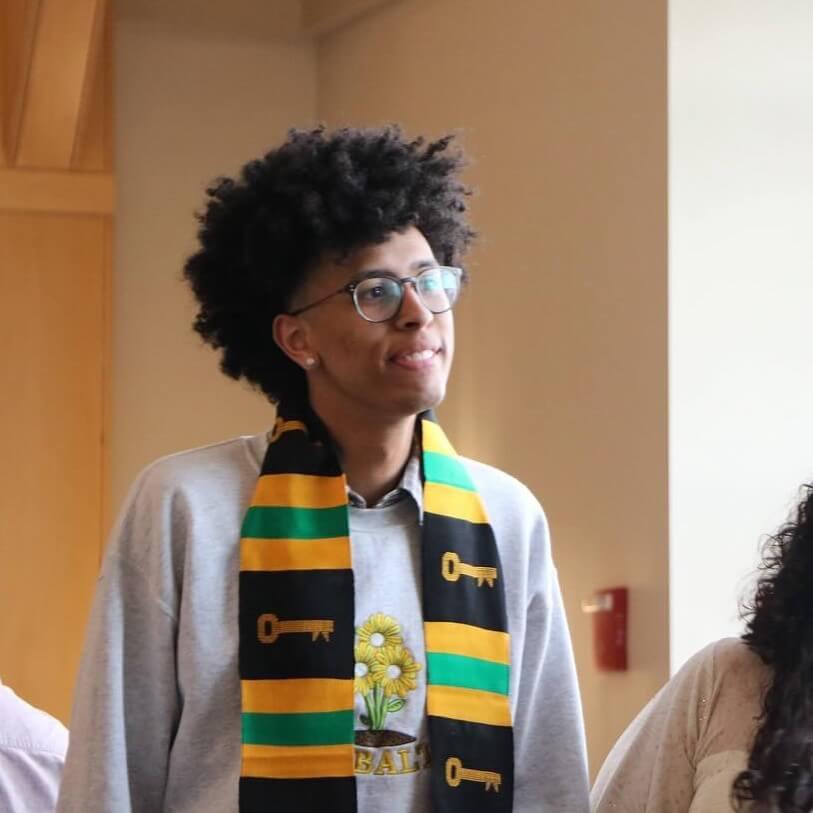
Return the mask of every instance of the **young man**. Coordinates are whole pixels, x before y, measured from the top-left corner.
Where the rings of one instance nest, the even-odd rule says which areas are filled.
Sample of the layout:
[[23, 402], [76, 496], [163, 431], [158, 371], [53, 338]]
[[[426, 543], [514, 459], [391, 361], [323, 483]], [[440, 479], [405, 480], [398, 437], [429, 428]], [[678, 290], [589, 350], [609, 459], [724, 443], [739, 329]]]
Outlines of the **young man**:
[[449, 140], [408, 142], [396, 129], [292, 132], [285, 144], [210, 189], [197, 251], [185, 270], [200, 305], [195, 329], [221, 353], [224, 373], [253, 382], [278, 408], [272, 431], [165, 458], [145, 471], [134, 488], [106, 557], [79, 683], [60, 811], [231, 811], [447, 813], [462, 811], [580, 813], [589, 807], [581, 715], [570, 643], [542, 509], [526, 488], [500, 471], [457, 456], [430, 412], [443, 398], [454, 349], [452, 310], [466, 276], [457, 264], [473, 236], [465, 218], [465, 190], [458, 179], [461, 157], [449, 150]]

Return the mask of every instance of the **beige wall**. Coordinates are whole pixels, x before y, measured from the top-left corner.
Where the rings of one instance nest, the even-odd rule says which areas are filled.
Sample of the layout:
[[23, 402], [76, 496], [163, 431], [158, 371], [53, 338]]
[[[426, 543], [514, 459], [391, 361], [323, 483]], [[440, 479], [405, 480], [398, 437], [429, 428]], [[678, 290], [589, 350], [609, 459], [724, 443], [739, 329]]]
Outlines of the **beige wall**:
[[[474, 205], [475, 222], [484, 235], [470, 262], [475, 280], [460, 311], [458, 367], [445, 418], [461, 450], [511, 471], [533, 488], [548, 512], [580, 670], [594, 772], [623, 726], [665, 680], [668, 668], [667, 568], [666, 195], [666, 3], [649, 0], [575, 3], [552, 2], [506, 3], [489, 0], [416, 0], [392, 5], [322, 38], [318, 50], [318, 113], [332, 125], [402, 122], [410, 132], [435, 134], [458, 128], [475, 161], [468, 178], [481, 192]], [[599, 674], [592, 668], [589, 620], [580, 613], [578, 601], [596, 587], [626, 584], [632, 588], [631, 669], [625, 674]]]
[[193, 303], [180, 276], [184, 259], [193, 248], [196, 226], [192, 213], [202, 204], [204, 187], [215, 175], [234, 172], [247, 160], [280, 141], [290, 126], [312, 124], [315, 113], [315, 73], [313, 44], [285, 37], [297, 23], [298, 3], [278, 1], [271, 8], [265, 3], [235, 0], [225, 14], [221, 4], [210, 4], [212, 14], [194, 14], [194, 4], [139, 1], [117, 3], [116, 40], [116, 147], [119, 206], [116, 238], [114, 290], [112, 476], [113, 504], [116, 508], [138, 470], [161, 454], [263, 429], [270, 421], [270, 406], [257, 394], [219, 374], [216, 353], [203, 346], [192, 331]]

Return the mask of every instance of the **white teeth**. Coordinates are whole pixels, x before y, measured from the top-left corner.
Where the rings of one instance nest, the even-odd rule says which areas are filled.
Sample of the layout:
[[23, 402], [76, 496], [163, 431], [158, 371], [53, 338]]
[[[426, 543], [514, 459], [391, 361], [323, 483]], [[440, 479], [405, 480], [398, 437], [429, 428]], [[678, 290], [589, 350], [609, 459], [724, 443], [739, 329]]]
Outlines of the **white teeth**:
[[431, 350], [425, 350], [416, 352], [402, 355], [401, 358], [405, 360], [412, 361], [420, 361], [427, 360], [434, 355], [435, 351]]

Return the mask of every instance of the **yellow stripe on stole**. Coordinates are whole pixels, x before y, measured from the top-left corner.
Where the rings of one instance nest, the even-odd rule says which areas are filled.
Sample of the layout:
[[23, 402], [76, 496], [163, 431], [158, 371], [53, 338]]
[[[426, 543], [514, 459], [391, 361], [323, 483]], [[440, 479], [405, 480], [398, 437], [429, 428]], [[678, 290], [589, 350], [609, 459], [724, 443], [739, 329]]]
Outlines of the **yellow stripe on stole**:
[[427, 715], [497, 726], [512, 726], [509, 700], [506, 695], [483, 691], [449, 686], [429, 685], [427, 687]]
[[351, 568], [351, 549], [349, 537], [343, 537], [309, 540], [270, 539], [246, 537], [241, 539], [240, 552], [240, 569], [244, 571], [328, 570]]
[[297, 474], [271, 474], [261, 476], [257, 482], [251, 503], [255, 507], [327, 508], [335, 507], [347, 504], [346, 482], [344, 476], [333, 477]]
[[260, 778], [305, 779], [327, 777], [348, 777], [354, 775], [354, 753], [353, 744], [309, 746], [277, 746], [242, 744], [242, 764], [241, 775], [245, 777]]
[[304, 422], [296, 420], [284, 420], [279, 416], [275, 422], [274, 426], [269, 436], [269, 444], [273, 444], [285, 433], [291, 431], [301, 431], [307, 433], [307, 428]]
[[510, 665], [510, 635], [505, 632], [494, 631], [465, 624], [450, 622], [425, 622], [424, 626], [426, 651], [459, 655]]
[[422, 428], [422, 443], [424, 451], [432, 452], [450, 456], [457, 457], [456, 452], [438, 424], [428, 420], [423, 420], [421, 424]]
[[430, 513], [477, 523], [487, 524], [488, 520], [481, 500], [478, 493], [443, 484], [431, 482], [426, 482], [424, 486], [424, 510]]
[[242, 701], [242, 711], [250, 713], [306, 713], [342, 711], [352, 709], [354, 701], [354, 679], [307, 678], [305, 679], [262, 679], [241, 681]]

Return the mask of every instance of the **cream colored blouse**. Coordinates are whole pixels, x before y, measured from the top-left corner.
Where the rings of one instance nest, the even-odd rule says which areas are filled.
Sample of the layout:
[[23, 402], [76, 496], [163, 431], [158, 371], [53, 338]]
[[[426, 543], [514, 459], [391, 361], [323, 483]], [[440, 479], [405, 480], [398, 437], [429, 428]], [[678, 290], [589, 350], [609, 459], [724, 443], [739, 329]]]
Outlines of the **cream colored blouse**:
[[595, 813], [724, 813], [735, 810], [731, 803], [731, 790], [734, 779], [746, 766], [763, 693], [771, 678], [770, 670], [738, 639], [723, 639], [698, 652], [661, 690], [630, 725], [609, 754], [598, 776], [591, 795], [591, 810]]

